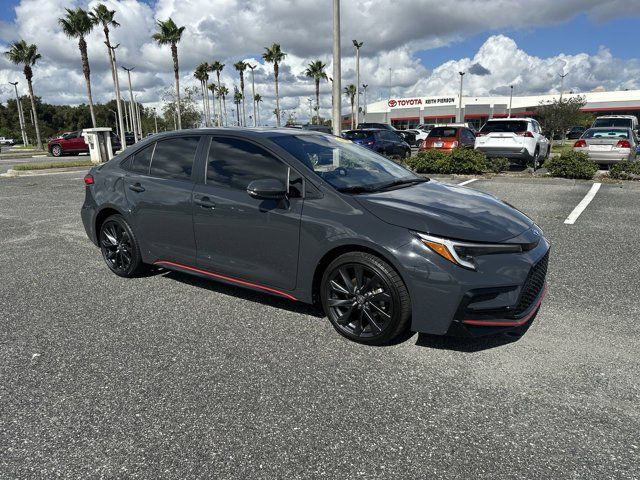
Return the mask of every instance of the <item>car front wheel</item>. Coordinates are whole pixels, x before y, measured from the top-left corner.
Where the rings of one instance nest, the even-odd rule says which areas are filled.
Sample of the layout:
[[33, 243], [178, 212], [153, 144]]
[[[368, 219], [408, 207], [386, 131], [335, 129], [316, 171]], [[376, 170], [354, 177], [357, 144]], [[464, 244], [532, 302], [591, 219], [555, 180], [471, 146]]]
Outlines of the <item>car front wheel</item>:
[[321, 299], [324, 310], [335, 329], [345, 337], [356, 342], [374, 345], [388, 343], [408, 330], [411, 308], [410, 300], [407, 288], [397, 272], [387, 263], [374, 255], [362, 252], [346, 253], [337, 258], [327, 267], [321, 282]]
[[121, 215], [117, 214], [109, 217], [101, 224], [99, 235], [99, 243], [104, 260], [112, 272], [119, 276], [127, 278], [135, 277], [143, 273], [147, 266], [143, 263], [137, 238], [132, 229], [125, 219]]
[[51, 149], [51, 152], [54, 157], [58, 157], [62, 156], [63, 152], [61, 146], [59, 145], [53, 145]]

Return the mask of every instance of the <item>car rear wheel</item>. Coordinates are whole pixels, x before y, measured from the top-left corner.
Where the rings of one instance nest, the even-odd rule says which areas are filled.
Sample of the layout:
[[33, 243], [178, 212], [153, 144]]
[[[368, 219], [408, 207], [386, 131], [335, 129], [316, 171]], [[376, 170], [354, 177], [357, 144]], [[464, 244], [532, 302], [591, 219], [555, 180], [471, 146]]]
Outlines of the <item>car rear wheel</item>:
[[61, 146], [59, 145], [53, 145], [51, 149], [51, 152], [54, 157], [58, 157], [62, 156], [63, 152]]
[[360, 252], [355, 252], [342, 255], [334, 260], [326, 269], [321, 282], [321, 299], [324, 310], [335, 329], [342, 335], [351, 340], [361, 343], [377, 345], [387, 343], [408, 330], [411, 308], [410, 300], [407, 288], [397, 272], [386, 262], [371, 254]]
[[138, 276], [146, 270], [148, 266], [143, 263], [137, 238], [134, 233], [131, 227], [121, 215], [112, 215], [105, 220], [100, 227], [99, 238], [99, 243], [105, 262], [112, 272], [119, 276], [127, 278]]

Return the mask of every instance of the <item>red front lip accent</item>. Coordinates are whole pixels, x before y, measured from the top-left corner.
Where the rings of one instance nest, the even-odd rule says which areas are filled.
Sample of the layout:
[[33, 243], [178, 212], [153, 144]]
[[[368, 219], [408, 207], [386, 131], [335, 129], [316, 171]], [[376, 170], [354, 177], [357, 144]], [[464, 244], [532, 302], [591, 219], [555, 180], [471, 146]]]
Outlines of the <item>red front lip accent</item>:
[[237, 284], [254, 288], [279, 295], [294, 301], [299, 300], [291, 295], [285, 292], [266, 286], [221, 274], [182, 264], [170, 261], [162, 260], [154, 261], [154, 265], [160, 265], [173, 266], [182, 269], [191, 271], [230, 282]]
[[490, 320], [464, 319], [462, 322], [469, 325], [482, 326], [494, 326], [515, 327], [523, 325], [528, 322], [539, 309], [543, 299], [547, 292], [546, 283], [543, 291], [536, 303], [535, 307], [523, 318], [515, 320]]

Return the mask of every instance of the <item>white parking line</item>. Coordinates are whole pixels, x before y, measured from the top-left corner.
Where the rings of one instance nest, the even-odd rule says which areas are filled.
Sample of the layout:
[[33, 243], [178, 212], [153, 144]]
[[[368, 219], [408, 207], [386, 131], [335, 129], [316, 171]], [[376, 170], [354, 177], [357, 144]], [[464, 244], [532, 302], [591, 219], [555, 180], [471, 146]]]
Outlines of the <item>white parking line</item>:
[[591, 188], [585, 196], [578, 205], [577, 205], [564, 222], [566, 224], [571, 225], [575, 223], [578, 218], [581, 214], [586, 208], [593, 199], [600, 188], [602, 183], [594, 183]]
[[464, 181], [458, 184], [459, 186], [463, 186], [471, 183], [478, 180], [477, 178], [472, 178], [472, 179]]

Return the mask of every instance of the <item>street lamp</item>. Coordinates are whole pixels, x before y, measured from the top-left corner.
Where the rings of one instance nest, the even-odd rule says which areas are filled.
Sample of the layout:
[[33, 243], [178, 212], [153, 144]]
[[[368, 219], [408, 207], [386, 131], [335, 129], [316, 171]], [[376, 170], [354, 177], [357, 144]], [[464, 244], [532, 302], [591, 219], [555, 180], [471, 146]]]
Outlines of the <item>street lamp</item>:
[[136, 142], [139, 140], [138, 135], [138, 129], [136, 123], [136, 116], [134, 108], [134, 102], [135, 102], [132, 89], [131, 82], [131, 78], [130, 73], [135, 67], [128, 68], [123, 66], [122, 67], [126, 72], [127, 70], [130, 96], [130, 112], [131, 124], [133, 128], [134, 138]]
[[564, 86], [564, 78], [570, 73], [568, 72], [565, 74], [557, 74], [560, 76], [561, 80], [560, 97], [560, 101], [562, 101]]
[[135, 96], [135, 111], [138, 130], [139, 136], [141, 140], [143, 135], [142, 131], [141, 116], [138, 101], [137, 99], [138, 95], [137, 93]]
[[313, 98], [308, 98], [307, 100], [309, 104], [310, 119], [309, 123], [312, 124], [313, 124]]
[[466, 73], [461, 71], [459, 73], [460, 77], [460, 81], [459, 102], [459, 118], [458, 123], [463, 123], [464, 121], [462, 111], [462, 96], [463, 82], [463, 78], [465, 74]]
[[332, 129], [334, 135], [339, 136], [341, 129], [341, 63], [340, 40], [340, 0], [333, 0], [333, 72], [332, 93]]
[[154, 116], [155, 130], [156, 135], [158, 132], [157, 115], [156, 107], [153, 107]]
[[367, 103], [366, 93], [368, 85], [369, 84], [362, 84], [363, 89], [364, 93], [364, 101], [363, 116], [363, 120], [366, 121]]
[[24, 115], [21, 102], [18, 94], [17, 87], [18, 81], [14, 82], [9, 82], [9, 84], [13, 85], [15, 90], [16, 100], [16, 105], [18, 112], [20, 128], [24, 146], [27, 146], [28, 140], [26, 133], [26, 129]]
[[118, 137], [118, 138], [122, 139], [122, 137], [119, 130], [118, 123], [118, 116], [117, 112], [111, 109], [108, 109], [110, 112], [114, 114], [116, 130], [116, 134]]
[[247, 66], [251, 71], [252, 85], [252, 89], [253, 111], [253, 121], [254, 127], [257, 127], [256, 104], [255, 97], [255, 88], [254, 73], [254, 69], [257, 68], [257, 65], [253, 65], [247, 64]]
[[[123, 114], [123, 109], [121, 93], [120, 89], [119, 78], [117, 69], [116, 50], [120, 44], [115, 45], [117, 46], [112, 46], [107, 42], [105, 41], [110, 53], [112, 72], [115, 88], [119, 127], [121, 134], [124, 134], [125, 128], [125, 122]], [[126, 147], [126, 142], [121, 142], [123, 151]]]
[[510, 85], [510, 98], [509, 103], [508, 118], [511, 118], [512, 110], [512, 106], [513, 90], [514, 86], [512, 85]]
[[[356, 89], [359, 89], [360, 81], [359, 69], [360, 55], [360, 49], [364, 43], [356, 40], [351, 41], [356, 49]], [[357, 91], [356, 95], [356, 99], [355, 124], [357, 129], [359, 122], [359, 95]]]

